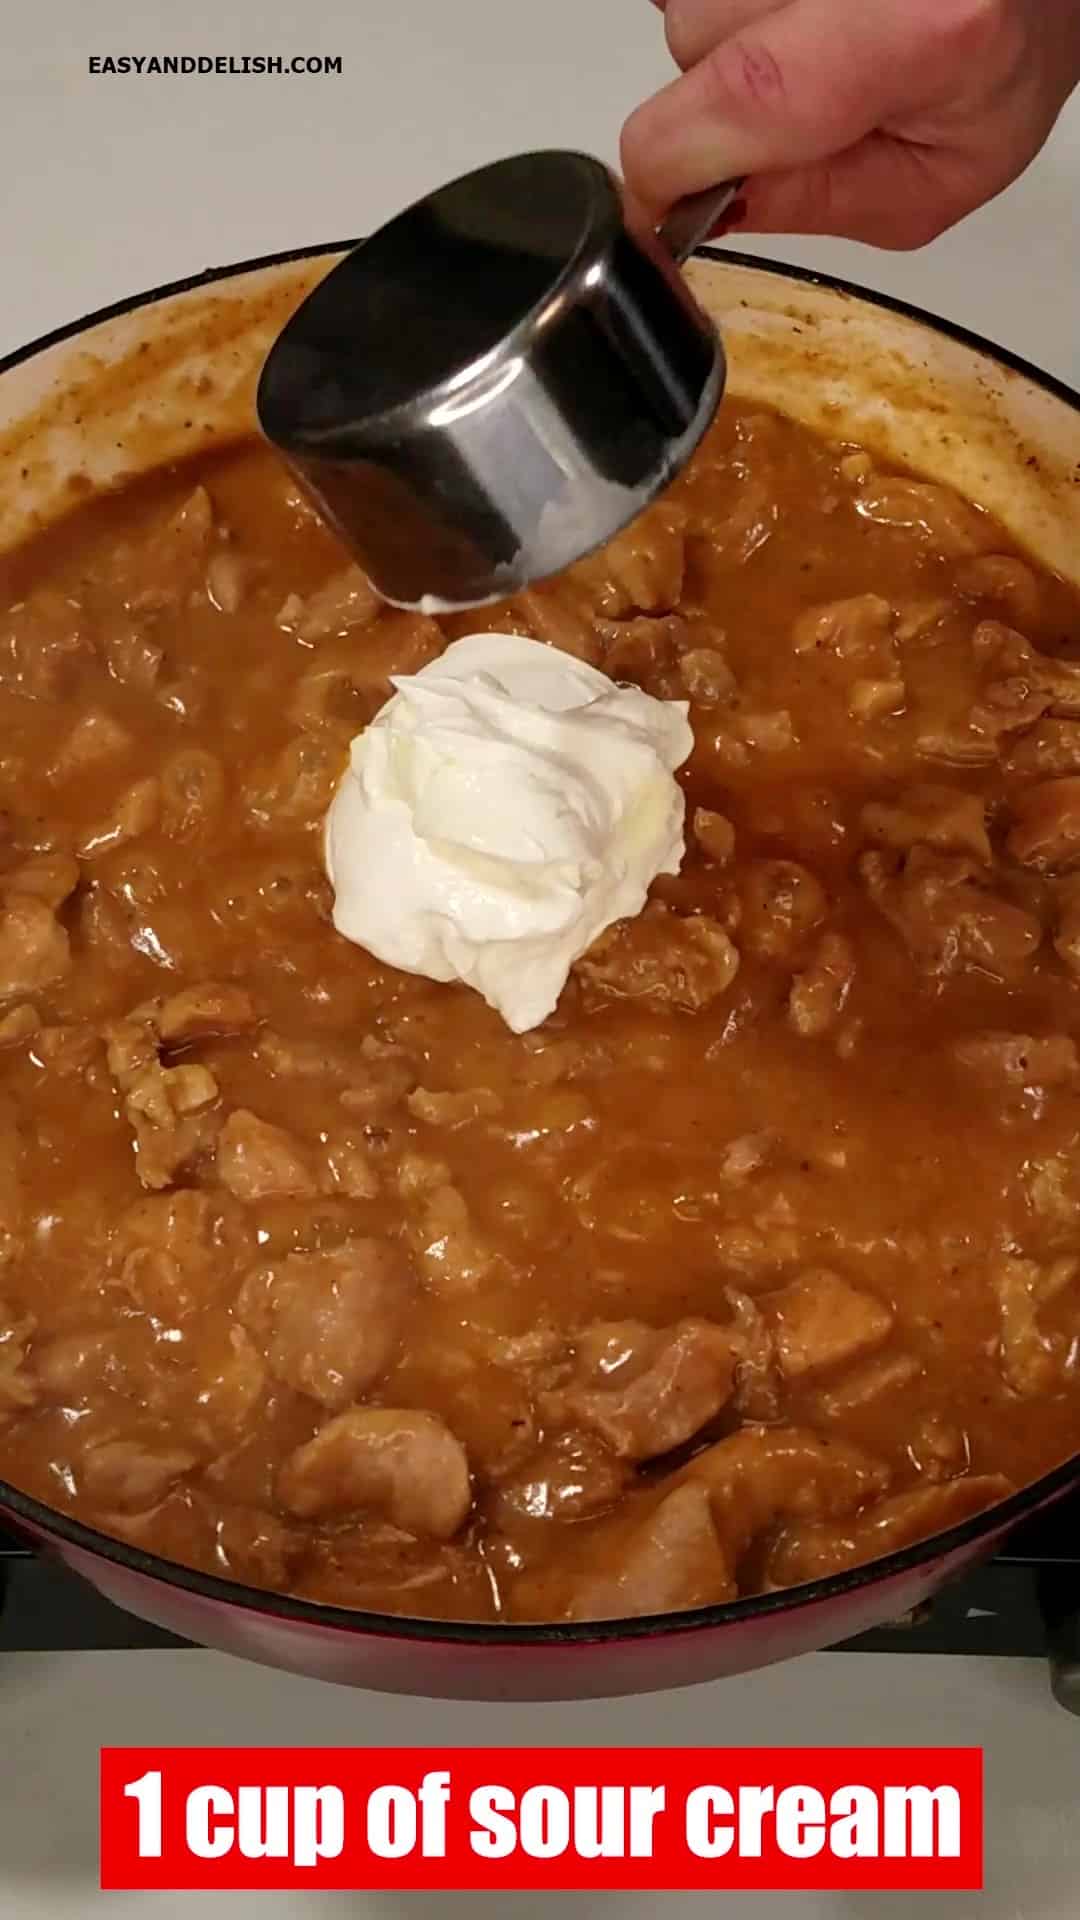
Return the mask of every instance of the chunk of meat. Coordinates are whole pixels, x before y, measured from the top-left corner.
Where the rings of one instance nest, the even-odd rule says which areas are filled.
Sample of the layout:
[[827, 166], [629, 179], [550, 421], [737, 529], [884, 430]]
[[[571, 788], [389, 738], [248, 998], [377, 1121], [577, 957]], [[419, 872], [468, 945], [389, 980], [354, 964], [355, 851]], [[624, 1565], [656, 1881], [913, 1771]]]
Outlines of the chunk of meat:
[[647, 690], [656, 689], [673, 666], [685, 643], [687, 624], [678, 614], [667, 617], [644, 616], [622, 621], [597, 621], [596, 626], [603, 643], [603, 670], [616, 682], [638, 684]]
[[140, 1245], [127, 1254], [120, 1271], [120, 1283], [139, 1309], [166, 1323], [174, 1323], [197, 1309], [200, 1302], [177, 1260], [161, 1248]]
[[777, 1364], [773, 1331], [757, 1302], [733, 1286], [724, 1290], [733, 1317], [726, 1327], [738, 1360], [731, 1406], [743, 1421], [758, 1423], [775, 1422], [779, 1415], [782, 1382]]
[[488, 1507], [494, 1526], [513, 1529], [524, 1521], [576, 1521], [596, 1515], [615, 1505], [630, 1480], [630, 1468], [593, 1434], [567, 1430], [546, 1440], [516, 1470], [499, 1481]]
[[1042, 1244], [1066, 1247], [1075, 1244], [1080, 1224], [1080, 1159], [1074, 1150], [1043, 1156], [1033, 1155], [1021, 1168], [1021, 1186]]
[[891, 477], [867, 485], [855, 496], [855, 510], [864, 518], [882, 526], [913, 531], [922, 535], [933, 550], [944, 557], [961, 558], [985, 552], [995, 539], [994, 523], [952, 489], [939, 484]]
[[[407, 1220], [407, 1234], [425, 1283], [438, 1295], [451, 1296], [470, 1293], [492, 1274], [498, 1258], [490, 1242], [476, 1226], [463, 1194], [449, 1182], [448, 1168], [435, 1165], [432, 1185], [420, 1193], [419, 1211]], [[407, 1171], [403, 1166], [399, 1179], [403, 1193], [408, 1197]]]
[[164, 1388], [162, 1405], [170, 1413], [172, 1427], [207, 1455], [214, 1456], [242, 1442], [255, 1426], [267, 1392], [268, 1374], [266, 1363], [245, 1328], [217, 1309], [192, 1325], [180, 1350], [183, 1371], [181, 1379]]
[[361, 1042], [360, 1057], [350, 1085], [341, 1095], [341, 1104], [350, 1113], [370, 1123], [385, 1118], [417, 1083], [419, 1075], [414, 1061], [403, 1047], [381, 1041], [372, 1035], [365, 1035]]
[[35, 1034], [30, 1056], [35, 1065], [59, 1078], [70, 1077], [83, 1073], [101, 1052], [101, 1039], [93, 1028], [83, 1023], [63, 1023], [39, 1027]]
[[732, 1564], [736, 1566], [752, 1540], [784, 1520], [823, 1520], [852, 1513], [885, 1491], [889, 1476], [885, 1467], [856, 1448], [797, 1427], [746, 1427], [702, 1452], [681, 1471], [681, 1481], [701, 1482], [708, 1490], [714, 1521]]
[[842, 934], [830, 932], [823, 935], [806, 970], [798, 974], [793, 981], [788, 1000], [788, 1019], [793, 1030], [803, 1038], [818, 1038], [832, 1031], [843, 1015], [856, 974], [856, 958], [851, 942]]
[[985, 804], [980, 795], [926, 782], [902, 792], [893, 803], [873, 803], [863, 807], [862, 828], [873, 843], [905, 853], [918, 844], [957, 854], [966, 853], [982, 865], [991, 866], [993, 856], [985, 819]]
[[257, 1017], [250, 995], [238, 985], [206, 982], [173, 994], [163, 1002], [156, 1023], [158, 1033], [163, 1044], [171, 1048], [211, 1037], [240, 1034], [250, 1031], [256, 1024]]
[[[324, 732], [343, 752], [350, 738], [373, 716], [374, 702], [365, 704], [354, 685], [348, 664], [334, 659], [324, 660], [296, 680], [287, 710], [289, 721], [306, 733]], [[263, 776], [258, 783], [264, 794], [263, 798], [249, 788], [245, 797], [248, 806], [259, 819], [259, 809], [272, 803], [271, 783]]]
[[235, 1310], [260, 1343], [270, 1369], [277, 1378], [335, 1412], [360, 1397], [387, 1371], [396, 1355], [409, 1311], [416, 1301], [415, 1281], [402, 1254], [387, 1241], [361, 1238], [329, 1252], [298, 1253], [249, 1275], [241, 1290]]
[[480, 1119], [493, 1117], [501, 1111], [502, 1100], [492, 1089], [481, 1087], [466, 1090], [436, 1092], [418, 1086], [408, 1097], [406, 1104], [411, 1116], [429, 1125], [455, 1129]]
[[973, 723], [995, 737], [1032, 725], [1047, 713], [1069, 718], [1080, 717], [1080, 665], [1054, 658], [1037, 650], [1024, 635], [997, 621], [984, 621], [976, 628], [971, 644], [981, 670], [983, 685], [981, 704], [973, 710]]
[[1075, 1042], [1063, 1034], [1038, 1037], [1026, 1035], [989, 1031], [972, 1035], [954, 1043], [950, 1050], [953, 1059], [980, 1084], [990, 1087], [1025, 1089], [1043, 1089], [1072, 1084], [1076, 1081], [1080, 1065]]
[[759, 957], [772, 960], [791, 960], [803, 946], [807, 938], [824, 919], [828, 904], [824, 889], [813, 873], [797, 862], [778, 859], [752, 862], [743, 878], [741, 936], [745, 948]]
[[119, 1090], [126, 1092], [150, 1069], [158, 1063], [158, 1043], [156, 1021], [160, 1003], [153, 1001], [136, 1008], [125, 1018], [107, 1023], [101, 1031], [106, 1043], [108, 1068]]
[[1040, 1323], [1041, 1311], [1072, 1285], [1080, 1268], [1080, 1260], [1069, 1254], [1046, 1265], [1030, 1260], [1003, 1255], [993, 1266], [990, 1278], [1000, 1312], [1000, 1369], [1008, 1388], [1021, 1398], [1032, 1398], [1061, 1388], [1070, 1364], [1071, 1346], [1064, 1332], [1046, 1332]]
[[222, 1127], [217, 1146], [216, 1163], [218, 1178], [239, 1200], [250, 1202], [281, 1196], [314, 1197], [319, 1190], [311, 1152], [287, 1130], [264, 1120], [246, 1109], [236, 1109]]
[[602, 996], [654, 1001], [692, 1014], [709, 1005], [730, 987], [738, 970], [739, 954], [724, 929], [707, 915], [685, 919], [656, 904], [634, 920], [620, 922], [607, 931], [578, 963], [576, 971], [586, 986]]
[[30, 700], [51, 701], [58, 700], [75, 685], [80, 666], [92, 656], [91, 626], [81, 602], [50, 587], [35, 589], [27, 598], [10, 607], [0, 619], [0, 678], [22, 695]]
[[264, 1030], [259, 1036], [257, 1051], [259, 1058], [272, 1074], [286, 1077], [344, 1079], [348, 1070], [348, 1057], [336, 1036], [316, 1039], [290, 1037], [272, 1030]]
[[158, 1056], [159, 1040], [155, 1023], [161, 1009], [155, 1001], [122, 1020], [107, 1023], [103, 1030], [108, 1068], [116, 1085], [124, 1095], [125, 1114], [135, 1134], [136, 1170], [141, 1184], [154, 1190], [169, 1187], [179, 1172], [211, 1145], [216, 1131], [217, 1082], [207, 1068], [192, 1063], [164, 1069]]
[[[48, 1401], [78, 1408], [99, 1398], [103, 1387], [124, 1391], [130, 1384], [127, 1363], [127, 1339], [118, 1338], [117, 1328], [88, 1328], [36, 1341], [33, 1356], [33, 1371], [41, 1396]], [[124, 1329], [125, 1336], [134, 1331], [130, 1322]]]
[[165, 759], [160, 776], [162, 829], [169, 838], [187, 844], [195, 843], [208, 837], [220, 823], [226, 799], [226, 779], [224, 769], [217, 756], [203, 749], [186, 747]]
[[719, 1174], [722, 1179], [735, 1185], [742, 1185], [751, 1177], [775, 1163], [781, 1152], [783, 1143], [779, 1135], [768, 1129], [754, 1134], [738, 1136], [725, 1147], [719, 1163]]
[[966, 968], [974, 968], [1006, 982], [1018, 980], [1041, 942], [1043, 929], [1035, 915], [995, 894], [984, 885], [978, 869], [968, 860], [915, 847], [900, 869], [881, 853], [867, 853], [860, 858], [859, 871], [872, 901], [900, 934], [914, 962], [928, 973], [947, 975]]
[[122, 759], [132, 749], [133, 737], [129, 730], [106, 709], [92, 708], [76, 722], [59, 749], [49, 771], [49, 778], [57, 782], [80, 776], [109, 762]]
[[472, 1491], [466, 1452], [441, 1419], [429, 1412], [390, 1408], [352, 1409], [335, 1416], [286, 1460], [279, 1477], [278, 1493], [284, 1507], [304, 1520], [357, 1512], [372, 1513], [419, 1537], [446, 1541], [461, 1527], [471, 1507]]
[[123, 791], [112, 807], [83, 838], [78, 848], [80, 859], [89, 860], [140, 838], [154, 826], [159, 816], [161, 799], [160, 782], [156, 777], [147, 777], [133, 783]]
[[918, 750], [926, 756], [964, 766], [996, 762], [1008, 737], [1028, 731], [1047, 714], [1080, 715], [1080, 669], [1039, 654], [1025, 637], [997, 621], [983, 621], [972, 635], [972, 649], [978, 676], [978, 691], [966, 719], [930, 729], [918, 740]]
[[207, 564], [205, 581], [207, 597], [216, 610], [228, 614], [235, 614], [242, 606], [252, 582], [255, 569], [251, 560], [231, 547], [222, 544], [211, 555]]
[[324, 1191], [339, 1193], [353, 1200], [371, 1200], [380, 1192], [381, 1184], [372, 1148], [363, 1128], [345, 1126], [325, 1129], [324, 1137], [325, 1169], [321, 1182]]
[[666, 1453], [688, 1441], [717, 1414], [730, 1398], [734, 1382], [736, 1355], [726, 1330], [701, 1319], [688, 1319], [661, 1331], [636, 1322], [598, 1323], [574, 1340], [573, 1375], [544, 1396], [540, 1406], [547, 1424], [583, 1429], [598, 1434], [619, 1459], [644, 1460]]
[[609, 620], [624, 619], [635, 613], [656, 615], [674, 610], [682, 594], [685, 558], [685, 516], [681, 509], [661, 501], [640, 513], [630, 526], [615, 536], [601, 551], [577, 563], [569, 572], [568, 581], [581, 593], [593, 613]]
[[901, 1353], [881, 1355], [846, 1373], [840, 1381], [822, 1388], [816, 1395], [816, 1405], [826, 1420], [843, 1420], [888, 1395], [898, 1394], [919, 1377], [924, 1369], [915, 1355]]
[[695, 810], [693, 818], [693, 830], [696, 841], [710, 860], [721, 866], [729, 865], [735, 850], [735, 830], [729, 819], [717, 812], [700, 807]]
[[964, 562], [955, 570], [954, 583], [961, 594], [970, 599], [990, 602], [1022, 631], [1037, 625], [1042, 611], [1042, 590], [1032, 570], [1016, 555], [984, 554]]
[[[732, 712], [727, 724], [729, 738], [739, 748], [765, 753], [781, 753], [799, 744], [791, 710], [776, 708], [754, 708], [743, 706]], [[747, 764], [745, 753], [735, 755], [739, 764]]]
[[140, 1514], [157, 1505], [178, 1481], [198, 1463], [198, 1454], [191, 1449], [168, 1444], [163, 1441], [145, 1441], [134, 1438], [119, 1438], [99, 1442], [86, 1450], [76, 1476], [80, 1492], [101, 1513]]
[[253, 1251], [254, 1238], [243, 1210], [231, 1200], [201, 1190], [187, 1188], [145, 1196], [127, 1209], [115, 1226], [122, 1284], [142, 1311], [172, 1321], [206, 1309], [234, 1283], [237, 1270]]
[[54, 985], [69, 973], [71, 964], [70, 938], [51, 907], [32, 893], [8, 892], [0, 906], [0, 999], [35, 993]]
[[0, 885], [6, 894], [31, 897], [40, 901], [55, 913], [72, 894], [80, 882], [78, 860], [62, 850], [37, 854], [24, 861], [4, 876]]
[[[153, 692], [165, 661], [165, 648], [154, 636], [152, 621], [157, 608], [150, 611], [148, 625], [142, 616], [135, 620], [122, 614], [110, 616], [109, 622], [99, 641], [100, 650], [108, 675], [122, 686], [141, 694]], [[162, 606], [172, 596], [164, 585], [150, 590], [160, 595]]]
[[1012, 801], [1013, 823], [1006, 840], [1007, 852], [1022, 864], [1047, 873], [1066, 873], [1080, 865], [1080, 780], [1080, 776], [1038, 783]]
[[[374, 626], [364, 631], [362, 646], [345, 638], [337, 646], [320, 651], [318, 664], [297, 680], [287, 709], [290, 720], [304, 733], [324, 731], [342, 747], [393, 693], [392, 677], [414, 675], [442, 653], [446, 641], [436, 622], [419, 614], [384, 612]], [[330, 762], [324, 755], [303, 763], [298, 750], [287, 765], [280, 764], [269, 780], [264, 779], [265, 797], [261, 802], [256, 793], [248, 797], [257, 806], [272, 806], [290, 799], [298, 805], [305, 792], [310, 796], [312, 774], [322, 779]]]
[[959, 1479], [898, 1494], [875, 1505], [853, 1520], [797, 1526], [784, 1531], [768, 1555], [765, 1586], [786, 1588], [826, 1578], [899, 1551], [912, 1544], [953, 1528], [1009, 1497], [1015, 1488], [1001, 1475], [985, 1475]]
[[944, 620], [953, 609], [954, 603], [949, 597], [920, 597], [901, 602], [898, 612], [896, 635], [902, 646], [934, 636]]
[[183, 604], [191, 593], [201, 587], [215, 525], [213, 505], [205, 487], [199, 484], [178, 507], [165, 514], [135, 548], [117, 549], [115, 573], [125, 606], [132, 612], [151, 613]]
[[968, 1471], [971, 1458], [970, 1440], [966, 1430], [939, 1412], [929, 1412], [918, 1418], [906, 1448], [909, 1458], [924, 1481], [937, 1484], [955, 1480]]
[[371, 584], [358, 566], [350, 566], [332, 576], [303, 601], [292, 595], [278, 614], [278, 625], [294, 632], [299, 640], [308, 645], [373, 625], [384, 607]]
[[753, 1220], [737, 1220], [731, 1224], [718, 1226], [713, 1235], [714, 1248], [720, 1265], [757, 1286], [766, 1285], [766, 1276], [806, 1257], [806, 1235], [789, 1220], [783, 1223], [776, 1217], [765, 1217], [763, 1211]]
[[717, 705], [731, 698], [737, 691], [737, 682], [725, 654], [714, 645], [709, 647], [693, 648], [682, 654], [679, 663], [679, 675], [686, 693], [693, 703], [703, 706]]
[[797, 1380], [851, 1361], [879, 1347], [892, 1330], [893, 1312], [872, 1294], [854, 1287], [838, 1275], [824, 1268], [806, 1273], [771, 1296], [767, 1304], [775, 1325], [775, 1348], [781, 1371], [788, 1380]]
[[1012, 774], [1042, 779], [1080, 774], [1080, 721], [1046, 718], [1011, 743], [1003, 760], [1004, 767]]
[[[705, 553], [710, 572], [741, 568], [771, 540], [781, 519], [781, 505], [767, 472], [759, 472], [742, 457], [734, 457], [711, 469], [711, 476], [722, 481], [718, 498], [711, 488], [699, 495], [691, 479], [690, 496], [694, 504], [694, 530]], [[767, 462], [770, 457], [764, 447], [758, 457]]]
[[213, 1127], [207, 1124], [218, 1099], [218, 1085], [213, 1075], [202, 1065], [186, 1064], [164, 1070], [159, 1064], [133, 1085], [125, 1097], [125, 1110], [136, 1135], [137, 1169], [142, 1184], [155, 1189], [167, 1186], [213, 1138]]
[[897, 715], [905, 709], [907, 702], [907, 683], [898, 673], [882, 677], [858, 677], [852, 682], [848, 696], [848, 711], [851, 718], [857, 721], [872, 721]]
[[672, 1489], [643, 1515], [638, 1504], [630, 1512], [587, 1528], [576, 1552], [549, 1566], [531, 1570], [510, 1588], [511, 1617], [524, 1621], [585, 1621], [646, 1617], [722, 1603], [734, 1599], [736, 1591], [730, 1564], [718, 1537], [706, 1488], [686, 1483]]
[[0, 1017], [0, 1049], [15, 1045], [27, 1039], [38, 1031], [41, 1025], [40, 1017], [34, 1007], [28, 1002], [14, 1007]]
[[792, 636], [792, 645], [796, 654], [821, 653], [831, 654], [842, 660], [853, 660], [862, 665], [873, 663], [883, 670], [895, 666], [896, 655], [893, 637], [895, 614], [890, 603], [878, 595], [868, 593], [808, 609], [797, 621]]
[[314, 822], [325, 814], [342, 775], [344, 761], [341, 743], [330, 735], [309, 732], [300, 734], [267, 761], [257, 766], [243, 788], [244, 805], [257, 824], [268, 829], [279, 828], [282, 821]]
[[431, 1155], [407, 1149], [401, 1156], [397, 1171], [397, 1185], [399, 1194], [406, 1200], [431, 1196], [437, 1192], [450, 1180], [450, 1169], [447, 1163]]

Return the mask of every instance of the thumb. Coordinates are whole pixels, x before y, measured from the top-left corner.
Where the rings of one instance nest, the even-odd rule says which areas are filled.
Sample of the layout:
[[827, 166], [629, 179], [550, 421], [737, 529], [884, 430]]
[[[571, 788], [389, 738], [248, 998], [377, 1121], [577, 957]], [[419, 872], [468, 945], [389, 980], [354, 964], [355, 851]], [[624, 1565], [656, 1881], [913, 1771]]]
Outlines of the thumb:
[[855, 6], [837, 6], [836, 0], [794, 0], [722, 42], [689, 71], [640, 107], [627, 122], [622, 139], [622, 167], [631, 195], [661, 212], [682, 196], [728, 178], [814, 164], [856, 145], [885, 118], [905, 91], [905, 71], [910, 76], [913, 34], [898, 29], [898, 10], [925, 11], [924, 0], [871, 0]]

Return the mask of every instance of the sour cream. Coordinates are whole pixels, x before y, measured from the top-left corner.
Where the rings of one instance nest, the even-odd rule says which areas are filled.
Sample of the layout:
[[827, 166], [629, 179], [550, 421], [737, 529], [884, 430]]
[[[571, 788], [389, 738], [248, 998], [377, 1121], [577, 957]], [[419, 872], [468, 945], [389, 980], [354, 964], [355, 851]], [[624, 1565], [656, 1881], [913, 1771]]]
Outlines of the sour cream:
[[655, 877], [678, 873], [685, 850], [683, 794], [674, 776], [694, 746], [686, 704], [658, 700], [540, 642], [514, 635], [484, 632], [459, 640], [416, 675], [394, 679], [395, 694], [351, 745], [349, 765], [327, 815], [325, 846], [337, 930], [387, 964], [441, 982], [461, 981], [478, 992], [515, 1033], [535, 1028], [553, 1011], [574, 963], [610, 924], [640, 912]]

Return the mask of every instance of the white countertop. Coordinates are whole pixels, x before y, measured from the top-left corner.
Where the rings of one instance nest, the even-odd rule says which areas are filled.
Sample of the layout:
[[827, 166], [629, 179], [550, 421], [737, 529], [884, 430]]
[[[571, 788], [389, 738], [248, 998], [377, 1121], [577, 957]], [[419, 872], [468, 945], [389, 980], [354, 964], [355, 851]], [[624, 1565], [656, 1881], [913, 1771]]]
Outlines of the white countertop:
[[[5, 254], [0, 353], [120, 296], [232, 260], [360, 234], [426, 187], [498, 154], [537, 145], [577, 145], [613, 159], [623, 114], [667, 74], [658, 18], [646, 0], [353, 0], [304, 9], [281, 0], [188, 0], [182, 12], [158, 0], [43, 0], [6, 11], [0, 146]], [[1077, 1911], [1080, 1876], [1080, 1725], [1051, 1706], [1041, 1663], [824, 1655], [757, 1676], [673, 1695], [577, 1707], [464, 1709], [346, 1692], [192, 1652], [6, 1657], [0, 1664], [0, 1908], [9, 1920], [75, 1920], [96, 1886], [96, 1748], [103, 1743], [671, 1743], [984, 1743], [988, 1762], [988, 1888], [985, 1896], [758, 1898], [761, 1920], [908, 1920], [1063, 1920]], [[847, 244], [778, 243], [762, 250], [887, 290], [985, 333], [1080, 386], [1080, 258], [1073, 207], [1080, 171], [1080, 107], [1068, 116], [1038, 167], [1009, 196], [919, 257], [879, 256]], [[412, 1920], [484, 1909], [501, 1920], [535, 1920], [548, 1911], [645, 1920], [656, 1908], [650, 1897], [360, 1895], [260, 1899], [285, 1915], [352, 1912], [360, 1920]], [[143, 78], [88, 74], [90, 53], [341, 53], [343, 75]], [[742, 1913], [744, 1901], [666, 1895], [671, 1920]], [[194, 1896], [140, 1897], [139, 1917], [189, 1913]], [[236, 1895], [229, 1912], [255, 1915], [256, 1903]]]

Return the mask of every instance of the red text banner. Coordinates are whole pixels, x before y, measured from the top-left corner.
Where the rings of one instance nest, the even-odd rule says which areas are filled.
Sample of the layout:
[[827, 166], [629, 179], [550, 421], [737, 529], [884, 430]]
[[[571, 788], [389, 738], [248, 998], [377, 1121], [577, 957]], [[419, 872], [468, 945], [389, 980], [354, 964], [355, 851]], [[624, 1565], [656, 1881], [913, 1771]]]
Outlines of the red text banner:
[[112, 1890], [453, 1889], [964, 1890], [982, 1887], [982, 1754], [976, 1749], [424, 1749], [110, 1748], [101, 1753], [101, 1886]]

